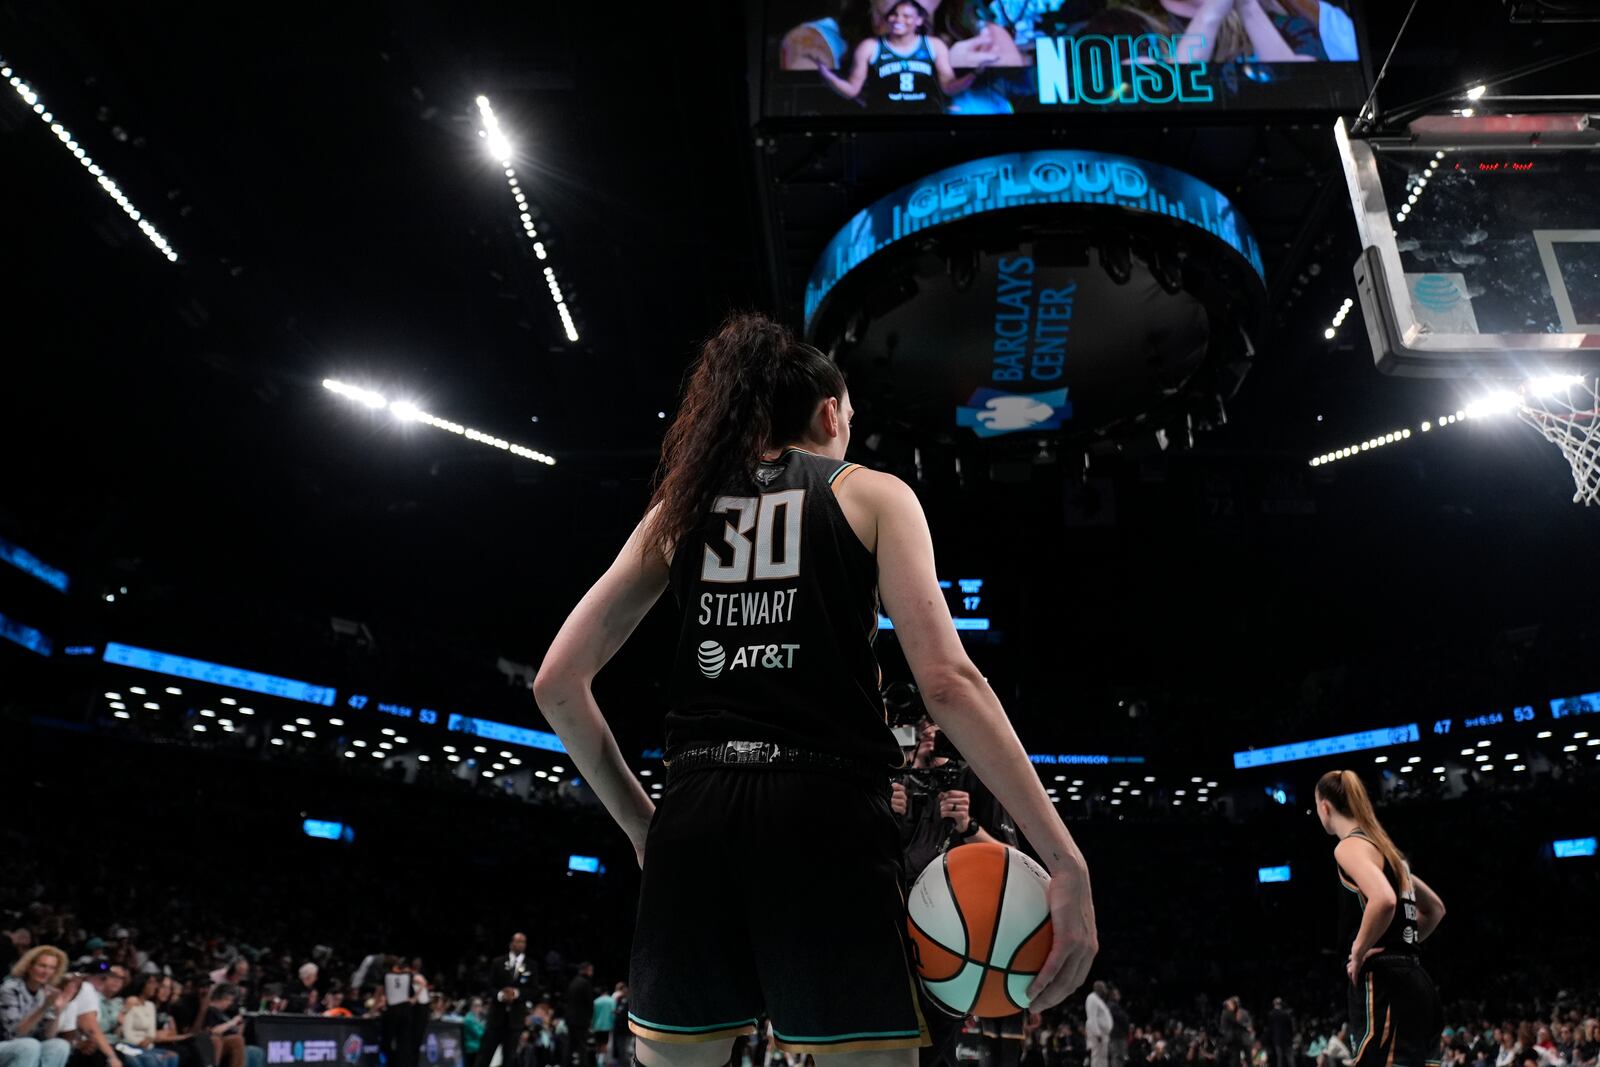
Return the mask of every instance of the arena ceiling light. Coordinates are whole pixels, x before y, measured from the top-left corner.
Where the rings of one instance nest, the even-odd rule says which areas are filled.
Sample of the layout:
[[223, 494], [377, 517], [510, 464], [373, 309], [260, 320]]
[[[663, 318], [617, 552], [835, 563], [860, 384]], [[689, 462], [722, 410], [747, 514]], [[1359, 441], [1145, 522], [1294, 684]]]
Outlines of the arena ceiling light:
[[73, 135], [42, 102], [33, 87], [19, 76], [7, 62], [0, 58], [0, 77], [5, 79], [24, 103], [43, 122], [62, 145], [97, 182], [102, 189], [139, 228], [154, 247], [170, 262], [177, 262], [179, 258], [166, 239], [132, 203], [115, 181], [111, 179], [78, 142]]
[[[1545, 375], [1528, 378], [1521, 393], [1505, 388], [1495, 389], [1473, 400], [1463, 408], [1440, 416], [1434, 421], [1423, 420], [1417, 427], [1417, 432], [1422, 434], [1457, 425], [1468, 420], [1498, 417], [1515, 413], [1523, 406], [1524, 396], [1557, 397], [1585, 381], [1581, 375]], [[1313, 457], [1307, 464], [1312, 467], [1324, 466], [1413, 438], [1411, 428], [1402, 428]]]
[[[549, 260], [549, 254], [533, 223], [528, 198], [518, 182], [513, 162], [514, 148], [502, 129], [486, 95], [478, 95], [476, 101], [482, 126], [479, 131], [490, 153], [502, 166], [524, 233], [538, 259], [544, 261]], [[553, 284], [554, 270], [547, 266], [544, 272], [557, 311], [569, 342], [578, 342], [579, 336], [573, 318], [558, 285]]]
[[529, 448], [435, 416], [420, 409], [414, 404], [403, 401], [390, 402], [381, 394], [332, 379], [323, 379], [322, 386], [331, 392], [352, 400], [372, 410], [388, 410], [401, 422], [418, 422], [515, 455], [553, 467], [556, 461], [553, 457]]

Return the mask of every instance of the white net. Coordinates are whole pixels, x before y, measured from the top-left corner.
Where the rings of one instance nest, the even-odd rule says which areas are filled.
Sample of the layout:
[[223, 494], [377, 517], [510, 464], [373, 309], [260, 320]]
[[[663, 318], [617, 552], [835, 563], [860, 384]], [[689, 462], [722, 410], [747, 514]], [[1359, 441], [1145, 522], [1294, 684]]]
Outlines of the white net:
[[1600, 503], [1600, 379], [1570, 379], [1559, 384], [1525, 388], [1518, 412], [1521, 419], [1536, 429], [1549, 441], [1557, 446], [1570, 463], [1576, 489], [1573, 501], [1587, 504]]

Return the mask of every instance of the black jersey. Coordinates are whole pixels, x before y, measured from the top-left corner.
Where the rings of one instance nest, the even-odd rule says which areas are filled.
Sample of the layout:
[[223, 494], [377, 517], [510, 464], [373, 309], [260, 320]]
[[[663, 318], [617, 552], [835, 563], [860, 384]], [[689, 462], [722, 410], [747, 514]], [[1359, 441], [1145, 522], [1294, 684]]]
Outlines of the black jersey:
[[832, 489], [857, 466], [792, 448], [776, 460], [760, 464], [753, 481], [726, 486], [699, 527], [681, 537], [671, 563], [671, 584], [681, 611], [680, 635], [672, 669], [666, 732], [668, 750], [690, 744], [742, 740], [771, 742], [855, 759], [888, 769], [904, 761], [887, 721], [873, 646], [877, 628], [876, 560], [849, 526]]
[[912, 52], [904, 56], [895, 52], [886, 39], [879, 36], [868, 79], [869, 107], [900, 112], [941, 112], [943, 105], [932, 51], [926, 36], [921, 36]]
[[[1385, 856], [1383, 860], [1383, 873], [1396, 895], [1396, 911], [1387, 928], [1376, 940], [1374, 947], [1382, 948], [1385, 954], [1416, 954], [1420, 941], [1417, 931], [1418, 914], [1414, 886], [1401, 890], [1398, 875]], [[1341, 945], [1353, 945], [1359, 931], [1367, 901], [1357, 885], [1336, 862], [1343, 893], [1340, 905], [1340, 931]], [[1353, 830], [1349, 836], [1370, 840], [1361, 830]]]

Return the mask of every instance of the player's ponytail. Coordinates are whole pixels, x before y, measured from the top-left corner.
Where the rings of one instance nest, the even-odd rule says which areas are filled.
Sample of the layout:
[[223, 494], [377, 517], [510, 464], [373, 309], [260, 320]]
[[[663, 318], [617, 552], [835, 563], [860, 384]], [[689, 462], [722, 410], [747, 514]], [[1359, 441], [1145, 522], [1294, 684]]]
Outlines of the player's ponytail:
[[1397, 874], [1402, 892], [1410, 888], [1409, 868], [1404, 858], [1377, 818], [1368, 793], [1358, 774], [1352, 770], [1327, 771], [1319, 780], [1315, 790], [1317, 797], [1328, 801], [1337, 812], [1353, 820]]
[[845, 381], [837, 365], [814, 347], [797, 341], [788, 329], [756, 313], [730, 315], [716, 334], [706, 341], [689, 373], [683, 401], [663, 440], [660, 465], [644, 532], [644, 544], [670, 554], [679, 538], [698, 523], [716, 494], [739, 475], [751, 483], [762, 450], [802, 440], [820, 400], [845, 394]]

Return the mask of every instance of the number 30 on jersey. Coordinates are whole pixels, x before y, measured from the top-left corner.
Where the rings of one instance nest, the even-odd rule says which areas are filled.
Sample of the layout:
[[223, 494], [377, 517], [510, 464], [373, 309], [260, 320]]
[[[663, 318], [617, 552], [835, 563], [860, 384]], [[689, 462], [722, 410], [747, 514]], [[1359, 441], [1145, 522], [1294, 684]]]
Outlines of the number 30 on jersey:
[[711, 512], [729, 514], [723, 540], [732, 552], [726, 564], [709, 545], [704, 547], [701, 581], [726, 584], [760, 580], [792, 579], [798, 577], [800, 570], [800, 545], [805, 489], [793, 489], [752, 497], [721, 496], [714, 501]]

